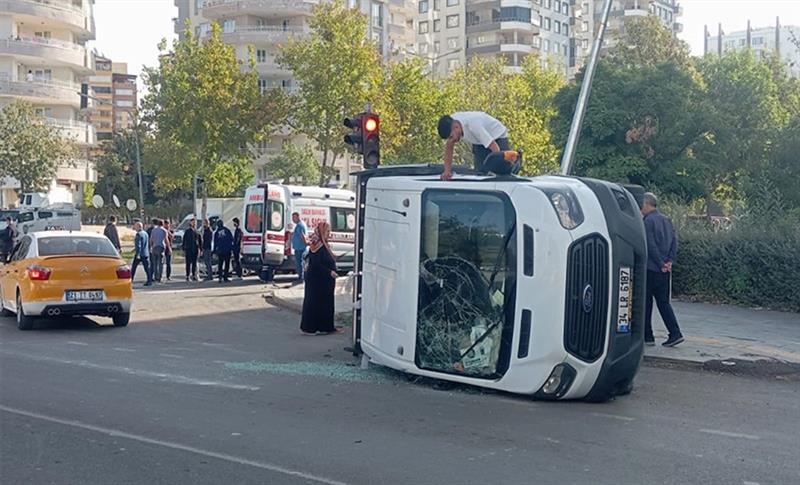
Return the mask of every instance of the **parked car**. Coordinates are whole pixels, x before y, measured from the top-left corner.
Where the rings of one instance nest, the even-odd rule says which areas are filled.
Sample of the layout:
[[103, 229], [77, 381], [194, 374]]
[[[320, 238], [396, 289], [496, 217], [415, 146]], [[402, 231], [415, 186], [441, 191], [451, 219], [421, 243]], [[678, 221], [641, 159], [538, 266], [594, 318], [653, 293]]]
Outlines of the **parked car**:
[[132, 300], [131, 270], [108, 239], [100, 234], [85, 232], [50, 231], [30, 233], [22, 236], [12, 252], [8, 263], [0, 267], [0, 308], [4, 316], [15, 314], [19, 330], [30, 330], [36, 318], [81, 315], [94, 315], [111, 317], [115, 326], [125, 326], [129, 323]]

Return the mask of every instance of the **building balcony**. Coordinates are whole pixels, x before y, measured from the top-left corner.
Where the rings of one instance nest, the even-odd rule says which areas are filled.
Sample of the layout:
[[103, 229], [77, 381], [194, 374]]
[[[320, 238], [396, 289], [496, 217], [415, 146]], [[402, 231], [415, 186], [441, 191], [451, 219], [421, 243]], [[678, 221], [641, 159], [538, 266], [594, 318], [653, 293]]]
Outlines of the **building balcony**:
[[0, 39], [0, 54], [32, 58], [37, 60], [44, 59], [56, 65], [64, 65], [85, 72], [92, 71], [91, 54], [83, 45], [57, 39], [37, 37], [27, 38], [20, 38]]
[[94, 126], [85, 122], [74, 120], [66, 120], [51, 118], [44, 118], [45, 123], [58, 129], [62, 136], [80, 145], [94, 145], [96, 142], [96, 132]]
[[[275, 26], [237, 26], [233, 32], [224, 32], [221, 34], [224, 41], [231, 44], [281, 44], [287, 42], [291, 37], [298, 38], [310, 33], [310, 29], [306, 28]], [[203, 38], [210, 36], [211, 32], [209, 31], [203, 34]]]
[[682, 5], [678, 4], [677, 3], [674, 7], [674, 12], [675, 16], [683, 16], [684, 12], [684, 8]]
[[258, 73], [263, 76], [270, 77], [279, 77], [283, 76], [285, 77], [291, 75], [292, 72], [273, 61], [269, 61], [267, 62], [260, 62], [256, 63], [255, 68]]
[[87, 40], [95, 38], [95, 27], [93, 18], [88, 4], [89, 0], [84, 0], [84, 6], [74, 6], [71, 0], [0, 0], [0, 12], [8, 12], [14, 14], [29, 16], [48, 21], [70, 30]]
[[675, 22], [673, 25], [673, 31], [676, 33], [682, 33], [683, 31], [683, 24], [679, 22]]
[[59, 181], [64, 182], [85, 183], [89, 182], [96, 183], [98, 179], [97, 175], [97, 171], [93, 163], [87, 160], [75, 160], [71, 166], [61, 166], [57, 168], [56, 174], [55, 178]]
[[202, 10], [202, 16], [210, 20], [216, 20], [243, 15], [256, 15], [263, 18], [282, 18], [301, 15], [310, 15], [314, 7], [319, 4], [319, 0], [207, 0]]
[[0, 77], [0, 96], [9, 96], [17, 98], [22, 98], [32, 103], [59, 105], [68, 105], [76, 108], [80, 106], [80, 85], [64, 81], [48, 80], [14, 81]]
[[490, 21], [474, 23], [466, 26], [466, 34], [501, 30], [506, 31], [515, 30], [527, 33], [533, 33], [535, 34], [539, 32], [539, 27], [531, 22], [531, 19], [519, 18], [505, 18], [494, 21]]
[[515, 43], [504, 43], [500, 45], [500, 52], [505, 53], [523, 53], [527, 54], [532, 52], [533, 48], [532, 45], [527, 44]]

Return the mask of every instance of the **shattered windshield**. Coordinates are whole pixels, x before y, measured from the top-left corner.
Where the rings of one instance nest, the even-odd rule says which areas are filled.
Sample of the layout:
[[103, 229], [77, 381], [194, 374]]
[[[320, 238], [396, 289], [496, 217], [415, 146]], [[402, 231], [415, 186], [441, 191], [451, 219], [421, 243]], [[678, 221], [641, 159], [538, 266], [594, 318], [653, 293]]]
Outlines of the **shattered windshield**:
[[508, 367], [510, 345], [513, 329], [513, 302], [516, 277], [515, 213], [509, 200], [504, 194], [451, 190], [426, 191], [423, 202], [416, 364], [421, 368], [476, 377], [491, 378], [501, 376]]

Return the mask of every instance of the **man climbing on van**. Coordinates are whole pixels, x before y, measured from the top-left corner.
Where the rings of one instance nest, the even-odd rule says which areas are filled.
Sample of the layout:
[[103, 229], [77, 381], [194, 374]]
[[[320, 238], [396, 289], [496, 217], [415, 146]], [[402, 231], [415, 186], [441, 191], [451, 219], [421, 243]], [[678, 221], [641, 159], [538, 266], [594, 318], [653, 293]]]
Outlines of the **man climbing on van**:
[[444, 170], [441, 176], [442, 180], [450, 180], [452, 176], [452, 166], [455, 144], [463, 139], [472, 145], [472, 151], [474, 155], [474, 167], [477, 172], [483, 173], [488, 172], [484, 166], [484, 161], [491, 153], [503, 150], [509, 150], [508, 132], [506, 127], [501, 122], [484, 112], [473, 111], [471, 112], [458, 112], [440, 117], [438, 124], [438, 133], [441, 138], [446, 140], [443, 159], [444, 163]]

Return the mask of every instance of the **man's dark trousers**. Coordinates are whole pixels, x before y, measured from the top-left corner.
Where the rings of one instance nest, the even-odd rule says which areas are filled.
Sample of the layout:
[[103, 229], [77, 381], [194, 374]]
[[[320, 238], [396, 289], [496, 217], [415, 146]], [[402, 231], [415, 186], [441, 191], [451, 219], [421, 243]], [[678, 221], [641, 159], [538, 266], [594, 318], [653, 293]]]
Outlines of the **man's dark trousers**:
[[219, 280], [227, 280], [229, 277], [230, 266], [231, 252], [218, 252], [218, 276]]
[[237, 275], [240, 279], [243, 275], [241, 263], [241, 257], [240, 250], [234, 249], [232, 253], [232, 258], [233, 258], [232, 262], [233, 270]]
[[137, 256], [133, 259], [131, 270], [131, 280], [133, 280], [135, 276], [139, 264], [142, 264], [146, 275], [146, 283], [148, 284], [152, 282], [152, 274], [150, 266], [150, 262], [148, 257], [141, 258]]
[[[488, 172], [484, 166], [484, 161], [492, 152], [491, 150], [481, 145], [473, 145], [472, 151], [474, 155], [474, 167], [477, 172], [483, 173]], [[508, 138], [501, 138], [494, 140], [501, 151], [509, 150], [509, 142]]]
[[668, 331], [670, 337], [678, 337], [682, 336], [678, 323], [670, 302], [670, 272], [658, 272], [647, 270], [645, 329], [645, 339], [650, 341], [654, 340], [652, 325], [653, 299], [655, 299], [656, 305]]

